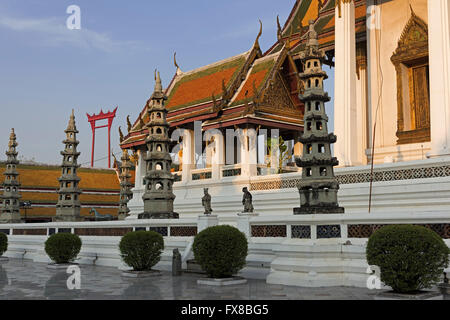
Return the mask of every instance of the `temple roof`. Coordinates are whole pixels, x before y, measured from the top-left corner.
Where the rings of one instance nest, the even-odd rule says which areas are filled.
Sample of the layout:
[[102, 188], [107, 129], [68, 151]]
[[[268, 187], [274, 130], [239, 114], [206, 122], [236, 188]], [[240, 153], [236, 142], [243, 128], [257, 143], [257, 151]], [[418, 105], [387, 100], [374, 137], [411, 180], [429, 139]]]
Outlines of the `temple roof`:
[[[20, 191], [22, 197], [21, 201], [32, 201], [32, 209], [27, 209], [27, 217], [35, 217], [46, 218], [54, 216], [56, 212], [55, 206], [58, 200], [58, 195], [55, 191], [59, 188], [58, 178], [61, 174], [61, 167], [52, 165], [32, 165], [20, 164], [16, 166], [21, 184]], [[81, 179], [80, 188], [83, 192], [80, 197], [82, 207], [82, 215], [88, 215], [90, 207], [95, 208], [102, 214], [109, 213], [107, 214], [117, 215], [120, 187], [118, 178], [116, 172], [111, 169], [103, 169], [79, 168], [77, 174]], [[5, 171], [5, 162], [0, 162], [0, 175]], [[132, 174], [134, 181], [134, 174]]]
[[[318, 34], [320, 47], [326, 51], [334, 49], [334, 43], [335, 37], [334, 33], [335, 21], [335, 0], [296, 0], [295, 4], [289, 16], [281, 30], [281, 38], [264, 54], [270, 54], [280, 50], [285, 42], [289, 42], [291, 53], [297, 53], [303, 50], [306, 39], [306, 33], [308, 29], [309, 20], [313, 20], [315, 29]], [[365, 39], [366, 33], [366, 0], [355, 0], [355, 25], [357, 41], [361, 39]]]
[[[298, 98], [299, 86], [298, 72], [292, 59], [288, 53], [287, 48], [263, 57], [258, 46], [254, 46], [251, 50], [236, 56], [184, 73], [178, 70], [166, 92], [168, 99], [166, 106], [169, 112], [167, 119], [172, 127], [179, 126], [201, 120], [205, 129], [210, 126], [221, 127], [225, 124], [256, 123], [263, 121], [268, 125], [268, 120], [274, 127], [286, 123], [286, 128], [301, 130], [302, 120], [301, 103]], [[149, 122], [146, 106], [140, 115], [142, 121], [138, 119], [128, 134], [121, 143], [122, 148], [128, 148], [144, 144], [147, 132], [143, 125]], [[275, 83], [279, 84], [278, 90], [285, 90], [285, 104], [291, 106], [286, 108], [268, 105], [267, 97], [272, 91], [268, 90]], [[258, 103], [259, 113], [252, 116], [254, 107]], [[286, 67], [285, 71], [280, 73], [279, 69]]]
[[[221, 127], [243, 123], [265, 124], [266, 126], [283, 127], [300, 130], [300, 127], [303, 123], [301, 119], [302, 110], [297, 96], [299, 87], [297, 87], [292, 90], [287, 87], [291, 84], [288, 77], [293, 74], [298, 75], [295, 64], [285, 48], [280, 51], [255, 60], [246, 77], [228, 105], [224, 106], [220, 116], [207, 120], [203, 124], [203, 128], [207, 129]], [[270, 98], [276, 94], [278, 101], [274, 101]], [[279, 70], [286, 70], [285, 75]], [[294, 77], [294, 83], [297, 79]]]

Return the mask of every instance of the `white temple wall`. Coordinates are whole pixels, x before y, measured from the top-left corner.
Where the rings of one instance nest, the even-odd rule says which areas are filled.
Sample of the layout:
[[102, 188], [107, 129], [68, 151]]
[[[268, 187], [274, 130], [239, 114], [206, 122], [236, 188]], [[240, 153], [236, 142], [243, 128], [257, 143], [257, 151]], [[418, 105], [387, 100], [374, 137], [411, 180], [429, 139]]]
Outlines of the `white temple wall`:
[[[380, 15], [379, 29], [377, 29], [376, 17], [372, 19], [373, 27], [367, 29], [367, 37], [369, 96], [369, 140], [372, 144], [376, 110], [381, 92], [381, 99], [378, 110], [375, 146], [375, 163], [406, 161], [411, 160], [424, 159], [431, 146], [430, 142], [406, 145], [397, 145], [397, 88], [396, 71], [394, 65], [390, 60], [393, 53], [396, 49], [403, 30], [411, 16], [410, 3], [416, 15], [428, 23], [427, 0], [397, 0], [381, 2], [377, 11]], [[371, 144], [365, 152], [371, 159]], [[367, 4], [369, 11], [375, 0], [369, 0]]]

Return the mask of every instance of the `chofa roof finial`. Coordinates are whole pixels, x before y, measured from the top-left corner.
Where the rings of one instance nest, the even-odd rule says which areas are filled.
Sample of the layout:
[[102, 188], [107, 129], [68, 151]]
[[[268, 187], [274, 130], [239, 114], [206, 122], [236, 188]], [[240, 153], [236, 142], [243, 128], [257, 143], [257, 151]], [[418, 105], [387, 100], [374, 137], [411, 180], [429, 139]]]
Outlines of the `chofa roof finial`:
[[262, 34], [262, 22], [263, 21], [259, 20], [260, 25], [260, 29], [254, 44], [255, 46], [259, 46], [259, 40]]

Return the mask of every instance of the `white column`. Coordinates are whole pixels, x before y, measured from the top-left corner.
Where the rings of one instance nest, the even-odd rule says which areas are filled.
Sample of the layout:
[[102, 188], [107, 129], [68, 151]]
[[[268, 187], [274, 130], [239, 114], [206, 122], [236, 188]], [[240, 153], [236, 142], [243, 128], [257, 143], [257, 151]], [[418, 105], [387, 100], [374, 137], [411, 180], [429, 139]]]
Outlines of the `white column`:
[[182, 178], [183, 184], [191, 180], [191, 170], [195, 163], [195, 158], [194, 151], [195, 153], [194, 144], [194, 131], [187, 129], [183, 129], [182, 150], [183, 150], [182, 155]]
[[450, 4], [448, 0], [429, 0], [428, 3], [429, 63], [430, 71], [430, 109], [431, 143], [432, 150], [428, 156], [441, 156], [450, 154], [450, 17]]
[[213, 134], [212, 136], [214, 140], [212, 147], [212, 179], [216, 179], [217, 180], [221, 179], [221, 172], [222, 168], [225, 163], [225, 151], [224, 138], [223, 134], [219, 131], [217, 129]]
[[255, 129], [251, 128], [246, 128], [241, 131], [240, 140], [241, 138], [241, 176], [246, 177], [257, 176], [257, 133]]
[[[383, 121], [381, 105], [381, 95], [382, 79], [380, 67], [378, 62], [382, 53], [380, 48], [381, 26], [381, 10], [379, 5], [375, 4], [375, 0], [367, 0], [367, 26], [366, 30], [367, 42], [367, 78], [368, 83], [367, 88], [367, 112], [368, 126], [367, 130], [368, 134], [368, 145], [366, 151], [367, 159], [370, 164], [372, 156], [371, 153], [374, 136], [375, 133], [375, 148], [383, 145], [383, 136], [382, 131], [383, 125]], [[375, 121], [377, 124], [377, 128], [376, 132], [373, 132]], [[377, 113], [377, 108], [379, 109]]]
[[342, 1], [336, 6], [335, 13], [335, 84], [334, 117], [334, 132], [337, 136], [337, 142], [334, 146], [334, 154], [338, 159], [341, 166], [351, 166], [359, 164], [357, 158], [357, 134], [356, 87], [356, 63], [355, 20], [355, 8], [353, 0], [348, 1]]
[[133, 194], [133, 198], [129, 201], [128, 206], [130, 210], [129, 216], [124, 220], [133, 220], [138, 219], [138, 214], [143, 213], [143, 202], [142, 197], [145, 191], [145, 187], [143, 183], [144, 178], [146, 173], [146, 163], [144, 157], [147, 151], [141, 150], [137, 150], [138, 157], [138, 161], [135, 172], [135, 185], [132, 190]]
[[301, 157], [303, 153], [303, 146], [301, 142], [300, 143], [299, 139], [301, 135], [300, 132], [296, 132], [295, 134], [294, 132], [294, 160], [296, 156], [297, 157]]
[[357, 105], [357, 133], [358, 131], [357, 140], [357, 162], [364, 165], [367, 164], [367, 158], [365, 152], [368, 147], [367, 138], [367, 73], [366, 71], [367, 67], [366, 52], [365, 48], [360, 47], [357, 51], [357, 65], [359, 77], [358, 76], [357, 83], [356, 97]]

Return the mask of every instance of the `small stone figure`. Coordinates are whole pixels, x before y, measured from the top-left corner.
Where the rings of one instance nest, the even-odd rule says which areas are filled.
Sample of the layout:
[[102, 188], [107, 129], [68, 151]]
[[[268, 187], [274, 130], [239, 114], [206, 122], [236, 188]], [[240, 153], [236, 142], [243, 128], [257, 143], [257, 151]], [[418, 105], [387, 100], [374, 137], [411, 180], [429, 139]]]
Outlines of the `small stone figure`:
[[211, 207], [211, 196], [208, 192], [208, 188], [204, 188], [204, 195], [202, 198], [202, 206], [203, 206], [205, 210], [204, 214], [206, 215], [210, 215], [212, 212], [213, 211]]
[[247, 187], [244, 187], [242, 190], [244, 194], [243, 197], [242, 203], [244, 206], [244, 213], [253, 213], [254, 209], [252, 203], [252, 196]]
[[182, 258], [178, 248], [174, 248], [176, 249], [173, 249], [172, 266], [172, 276], [180, 276], [182, 273]]

